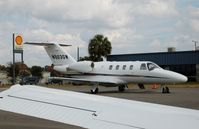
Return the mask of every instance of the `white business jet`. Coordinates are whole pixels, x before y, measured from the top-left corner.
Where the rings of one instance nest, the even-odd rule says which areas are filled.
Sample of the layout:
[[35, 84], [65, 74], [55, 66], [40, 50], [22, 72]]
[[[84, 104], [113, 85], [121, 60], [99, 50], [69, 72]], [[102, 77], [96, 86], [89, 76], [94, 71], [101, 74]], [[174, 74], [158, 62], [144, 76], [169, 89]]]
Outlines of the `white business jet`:
[[[187, 77], [181, 74], [171, 71], [163, 69], [156, 64], [152, 62], [148, 61], [141, 61], [113, 62], [108, 61], [104, 62], [100, 62], [84, 61], [78, 62], [59, 46], [71, 46], [66, 44], [46, 43], [42, 43], [26, 42], [25, 44], [33, 45], [44, 46], [44, 47], [52, 62], [54, 66], [54, 70], [63, 73], [67, 75], [67, 77], [54, 77], [55, 79], [68, 80], [66, 81], [87, 82], [93, 84], [91, 91], [91, 93], [97, 93], [99, 84], [107, 86], [118, 86], [118, 91], [124, 91], [128, 83], [137, 83], [142, 88], [144, 83], [156, 83], [160, 84], [177, 83], [182, 83], [187, 81]], [[166, 86], [162, 86], [162, 93], [169, 93], [169, 88]]]

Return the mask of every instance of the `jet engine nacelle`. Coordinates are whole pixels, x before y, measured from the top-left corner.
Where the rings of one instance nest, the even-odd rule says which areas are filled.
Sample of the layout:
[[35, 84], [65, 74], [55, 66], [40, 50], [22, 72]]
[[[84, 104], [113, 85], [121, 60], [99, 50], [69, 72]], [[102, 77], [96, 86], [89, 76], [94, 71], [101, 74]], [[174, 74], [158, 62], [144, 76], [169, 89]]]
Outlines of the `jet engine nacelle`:
[[67, 71], [68, 67], [68, 65], [63, 65], [65, 66], [54, 66], [54, 68], [53, 69], [59, 72], [63, 73], [67, 73], [68, 69]]
[[68, 68], [75, 71], [85, 73], [83, 72], [88, 72], [92, 71], [92, 70], [94, 67], [94, 63], [90, 61], [81, 61], [83, 62], [78, 62], [70, 65]]

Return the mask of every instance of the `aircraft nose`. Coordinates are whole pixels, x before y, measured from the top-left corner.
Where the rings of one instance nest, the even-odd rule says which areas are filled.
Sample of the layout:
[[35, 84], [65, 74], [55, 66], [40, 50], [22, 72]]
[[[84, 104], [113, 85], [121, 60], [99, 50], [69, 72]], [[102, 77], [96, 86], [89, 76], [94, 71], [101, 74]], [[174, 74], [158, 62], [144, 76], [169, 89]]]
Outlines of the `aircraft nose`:
[[186, 82], [187, 82], [188, 78], [185, 76], [181, 74], [176, 73], [175, 77], [177, 81], [181, 83]]
[[178, 78], [179, 82], [187, 82], [188, 78], [186, 76], [182, 75], [181, 74]]
[[165, 73], [166, 79], [167, 77], [169, 81], [167, 82], [172, 83], [182, 83], [187, 82], [188, 78], [185, 76], [179, 73], [167, 70], [164, 70], [164, 75]]

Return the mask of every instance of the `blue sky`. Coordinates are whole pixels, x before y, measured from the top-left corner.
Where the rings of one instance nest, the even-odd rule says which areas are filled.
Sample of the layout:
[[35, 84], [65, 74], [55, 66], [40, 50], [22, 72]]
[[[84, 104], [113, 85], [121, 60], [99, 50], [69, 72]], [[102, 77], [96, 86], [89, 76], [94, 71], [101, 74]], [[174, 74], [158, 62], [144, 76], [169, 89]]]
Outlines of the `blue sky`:
[[[167, 47], [176, 47], [177, 52], [178, 51], [194, 50], [194, 44], [192, 40], [199, 40], [198, 36], [199, 34], [199, 4], [198, 0], [83, 0], [33, 0], [0, 0], [0, 64], [6, 64], [12, 61], [12, 33], [18, 33], [23, 35], [24, 41], [47, 42], [64, 42], [74, 46], [64, 49], [76, 58], [76, 49], [79, 45], [81, 57], [87, 55], [87, 47], [90, 39], [96, 34], [102, 34], [108, 37], [112, 44], [113, 49], [111, 54], [158, 52], [167, 51]], [[39, 65], [43, 66], [52, 64], [43, 48], [37, 47], [24, 46], [24, 62], [29, 65]], [[17, 60], [19, 60], [21, 56], [17, 55]]]

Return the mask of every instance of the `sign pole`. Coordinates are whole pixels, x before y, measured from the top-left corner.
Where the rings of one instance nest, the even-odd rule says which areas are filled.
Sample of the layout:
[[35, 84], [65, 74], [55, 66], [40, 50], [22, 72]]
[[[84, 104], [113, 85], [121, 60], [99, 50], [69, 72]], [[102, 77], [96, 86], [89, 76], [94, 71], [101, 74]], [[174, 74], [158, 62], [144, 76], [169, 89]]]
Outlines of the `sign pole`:
[[23, 58], [23, 50], [21, 53], [21, 59], [22, 65], [24, 63]]
[[16, 81], [15, 76], [15, 51], [14, 53], [15, 47], [14, 49], [15, 43], [15, 34], [13, 32], [13, 84], [15, 84], [15, 79]]
[[22, 66], [24, 62], [23, 59], [23, 40], [21, 35], [17, 34], [16, 38], [15, 35], [15, 33], [13, 33], [13, 84], [17, 83], [16, 82], [16, 75], [15, 68], [16, 70], [15, 54], [19, 53], [20, 55], [21, 53], [21, 62]]

